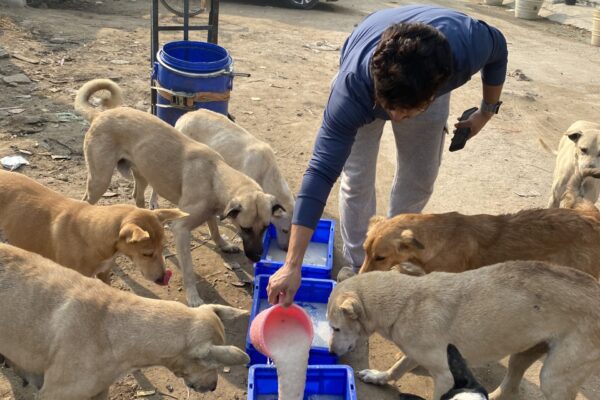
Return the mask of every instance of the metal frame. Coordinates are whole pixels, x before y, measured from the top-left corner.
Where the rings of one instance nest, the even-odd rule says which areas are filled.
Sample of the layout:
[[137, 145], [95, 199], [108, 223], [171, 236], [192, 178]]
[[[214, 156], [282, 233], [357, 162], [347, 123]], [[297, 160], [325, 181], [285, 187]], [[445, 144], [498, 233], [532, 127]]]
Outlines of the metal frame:
[[[189, 32], [207, 30], [207, 41], [211, 43], [217, 44], [218, 40], [219, 1], [220, 0], [207, 0], [210, 4], [210, 10], [209, 14], [208, 25], [194, 25], [190, 26], [189, 21], [189, 0], [183, 0], [184, 10], [183, 25], [179, 25], [159, 26], [159, 0], [152, 0], [152, 7], [151, 18], [152, 22], [151, 31], [151, 68], [153, 70], [159, 48], [159, 33], [162, 31], [183, 31], [183, 40], [189, 40]], [[151, 77], [151, 113], [156, 115], [157, 92], [154, 88], [153, 80]]]

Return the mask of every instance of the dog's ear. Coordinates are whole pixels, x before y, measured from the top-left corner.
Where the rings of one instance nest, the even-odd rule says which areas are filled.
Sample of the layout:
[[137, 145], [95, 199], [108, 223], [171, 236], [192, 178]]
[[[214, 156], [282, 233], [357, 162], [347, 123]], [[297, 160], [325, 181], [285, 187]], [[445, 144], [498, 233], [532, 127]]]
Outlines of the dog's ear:
[[247, 310], [244, 310], [232, 307], [222, 305], [214, 304], [209, 305], [203, 305], [202, 307], [210, 308], [220, 319], [222, 321], [229, 321], [241, 316], [246, 316], [249, 314]]
[[137, 225], [133, 223], [126, 223], [121, 229], [119, 233], [119, 239], [125, 239], [126, 243], [131, 244], [140, 242], [146, 240], [150, 239], [150, 234], [146, 231], [141, 228]]
[[360, 301], [356, 296], [352, 294], [345, 298], [341, 304], [340, 308], [346, 317], [351, 318], [349, 319], [357, 320], [364, 315], [364, 311], [362, 305]]
[[454, 379], [454, 389], [461, 389], [465, 388], [483, 390], [487, 398], [487, 393], [477, 381], [475, 377], [472, 374], [458, 349], [452, 344], [448, 344], [447, 351], [448, 365]]
[[235, 219], [241, 211], [242, 210], [242, 206], [240, 202], [236, 200], [231, 200], [228, 204], [221, 219], [222, 220], [226, 219], [227, 218]]
[[280, 204], [277, 203], [272, 206], [272, 216], [279, 218], [283, 216], [286, 211], [286, 209]]
[[397, 247], [400, 249], [411, 248], [415, 248], [421, 250], [425, 248], [424, 245], [420, 241], [416, 239], [413, 231], [409, 229], [406, 229], [401, 232], [400, 237], [397, 241]]
[[177, 208], [172, 208], [168, 209], [158, 209], [153, 211], [161, 223], [187, 217], [189, 214], [182, 211]]
[[250, 359], [248, 355], [243, 351], [237, 347], [233, 346], [225, 345], [216, 346], [218, 345], [214, 345], [210, 347], [208, 355], [211, 361], [219, 363], [221, 365], [226, 366], [245, 365], [249, 363]]
[[569, 132], [565, 135], [567, 135], [569, 139], [576, 143], [583, 134], [581, 131], [577, 131], [573, 132]]
[[368, 230], [369, 230], [377, 224], [386, 220], [386, 218], [382, 216], [374, 216], [370, 218], [368, 226]]

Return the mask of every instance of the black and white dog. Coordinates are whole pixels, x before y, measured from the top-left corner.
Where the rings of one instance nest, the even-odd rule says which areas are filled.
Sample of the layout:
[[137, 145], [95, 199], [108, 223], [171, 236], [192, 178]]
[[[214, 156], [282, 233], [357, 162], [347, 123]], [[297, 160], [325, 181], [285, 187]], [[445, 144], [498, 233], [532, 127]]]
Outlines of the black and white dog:
[[[489, 400], [488, 393], [475, 378], [472, 374], [458, 349], [450, 343], [447, 347], [447, 355], [449, 368], [454, 378], [454, 387], [449, 391], [441, 396], [441, 400]], [[401, 394], [399, 400], [426, 400], [421, 397], [413, 395]]]

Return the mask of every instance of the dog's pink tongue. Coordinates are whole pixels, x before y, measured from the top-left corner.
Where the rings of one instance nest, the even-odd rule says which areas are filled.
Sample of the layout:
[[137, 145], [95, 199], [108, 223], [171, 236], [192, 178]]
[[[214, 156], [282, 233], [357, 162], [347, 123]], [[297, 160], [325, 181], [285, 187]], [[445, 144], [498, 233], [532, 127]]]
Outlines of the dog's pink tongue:
[[166, 272], [165, 273], [161, 282], [160, 282], [161, 284], [167, 286], [169, 282], [172, 275], [172, 271], [168, 269], [164, 271]]

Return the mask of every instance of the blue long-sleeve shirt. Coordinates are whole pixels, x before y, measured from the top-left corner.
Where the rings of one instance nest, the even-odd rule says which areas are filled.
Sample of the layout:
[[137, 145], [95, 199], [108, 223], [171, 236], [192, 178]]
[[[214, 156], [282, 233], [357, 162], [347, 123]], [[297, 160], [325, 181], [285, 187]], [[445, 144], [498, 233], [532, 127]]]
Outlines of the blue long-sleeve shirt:
[[331, 91], [309, 165], [304, 175], [294, 212], [293, 223], [314, 229], [321, 216], [331, 189], [340, 174], [349, 155], [358, 129], [376, 119], [390, 120], [388, 114], [381, 108], [375, 105], [373, 80], [370, 75], [370, 62], [383, 32], [390, 26], [397, 23], [418, 22], [425, 23], [439, 30], [448, 39], [453, 59], [453, 68], [450, 78], [437, 95], [445, 94], [465, 84], [475, 74], [481, 70], [484, 84], [495, 86], [503, 83], [506, 75], [508, 50], [505, 39], [501, 32], [483, 22], [451, 9], [424, 5], [413, 5], [379, 11], [365, 18], [355, 29], [345, 42], [341, 52], [339, 72]]

